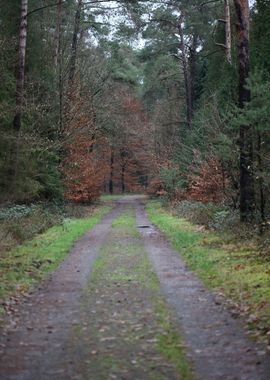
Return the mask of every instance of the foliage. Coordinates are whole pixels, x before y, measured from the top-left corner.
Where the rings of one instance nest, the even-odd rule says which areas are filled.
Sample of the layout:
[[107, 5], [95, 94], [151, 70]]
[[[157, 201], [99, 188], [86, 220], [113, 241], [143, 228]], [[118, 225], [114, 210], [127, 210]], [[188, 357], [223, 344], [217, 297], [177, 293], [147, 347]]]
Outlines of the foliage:
[[186, 218], [193, 223], [210, 229], [226, 231], [238, 231], [239, 223], [239, 214], [238, 210], [233, 211], [231, 208], [223, 204], [218, 204], [209, 202], [203, 203], [198, 201], [184, 200], [179, 201], [175, 201], [170, 208], [171, 213], [178, 217]]
[[71, 201], [82, 202], [89, 202], [95, 200], [100, 195], [107, 171], [106, 158], [108, 161], [108, 145], [106, 140], [96, 136], [96, 127], [94, 123], [94, 113], [93, 108], [85, 98], [77, 92], [74, 91], [68, 99], [69, 105], [72, 109], [72, 114], [68, 113], [66, 115], [67, 121], [65, 131], [66, 142], [65, 147], [65, 157], [62, 163], [62, 170], [64, 175], [65, 193], [65, 198]]
[[46, 203], [40, 203], [38, 204], [33, 204], [29, 205], [23, 204], [2, 208], [0, 210], [0, 221], [1, 231], [0, 235], [1, 239], [0, 247], [0, 251], [9, 250], [15, 246], [22, 243], [26, 240], [33, 238], [36, 234], [44, 232], [50, 227], [56, 224], [61, 224], [64, 218], [65, 210], [63, 206], [61, 205]]
[[[231, 23], [232, 29], [231, 48], [232, 64], [227, 63], [224, 46], [225, 36], [223, 2], [175, 1], [159, 3], [138, 1], [118, 2], [113, 6], [104, 2], [84, 2], [82, 9], [78, 9], [79, 3], [73, 0], [63, 3], [61, 8], [55, 4], [39, 10], [44, 4], [43, 0], [29, 1], [25, 80], [23, 95], [22, 129], [18, 135], [12, 127], [16, 101], [16, 70], [20, 11], [18, 1], [2, 2], [0, 21], [1, 35], [0, 44], [1, 48], [0, 131], [3, 136], [0, 145], [0, 202], [31, 202], [39, 200], [59, 200], [63, 198], [78, 202], [92, 202], [103, 192], [147, 191], [151, 194], [164, 195], [169, 199], [190, 199], [202, 202], [225, 202], [235, 209], [239, 207], [239, 128], [244, 123], [254, 129], [253, 139], [256, 214], [258, 223], [266, 223], [270, 211], [267, 200], [269, 196], [269, 89], [269, 32], [266, 27], [270, 12], [270, 5], [263, 0], [257, 0], [251, 10], [251, 42], [250, 46], [251, 72], [247, 85], [253, 95], [251, 101], [241, 110], [237, 107], [238, 97], [237, 49], [236, 36], [233, 26], [237, 17], [231, 4]], [[187, 113], [190, 108], [191, 120], [187, 121]], [[80, 10], [80, 21], [74, 16]], [[187, 103], [190, 88], [190, 107]]]
[[204, 202], [212, 202], [221, 203], [225, 198], [226, 194], [226, 190], [229, 184], [228, 177], [226, 174], [224, 169], [218, 160], [214, 158], [202, 162], [200, 166], [197, 174], [192, 174], [188, 176], [188, 187], [187, 192], [188, 198], [199, 201]]
[[34, 210], [37, 207], [34, 205], [18, 205], [20, 204], [13, 206], [0, 209], [0, 220], [3, 220], [16, 219], [30, 215]]

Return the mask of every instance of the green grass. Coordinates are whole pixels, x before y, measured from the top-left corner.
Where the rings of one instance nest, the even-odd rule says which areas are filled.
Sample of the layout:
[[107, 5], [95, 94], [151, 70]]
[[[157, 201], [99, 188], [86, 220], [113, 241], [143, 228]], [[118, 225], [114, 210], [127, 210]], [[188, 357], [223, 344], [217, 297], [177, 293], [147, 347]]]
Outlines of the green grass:
[[145, 198], [145, 195], [143, 194], [130, 193], [126, 193], [124, 194], [114, 194], [112, 195], [108, 194], [104, 194], [100, 196], [99, 200], [102, 202], [108, 202], [117, 200], [122, 199], [128, 199], [128, 198], [136, 196], [137, 197]]
[[174, 216], [168, 211], [163, 208], [159, 202], [152, 201], [147, 203], [147, 211], [150, 219], [169, 239], [172, 243], [175, 249], [178, 250], [191, 269], [195, 271], [198, 275], [209, 288], [215, 288], [224, 294], [227, 298], [232, 300], [238, 312], [247, 316], [252, 316], [248, 320], [249, 326], [260, 340], [267, 342], [267, 334], [270, 324], [270, 267], [269, 262], [259, 256], [255, 246], [249, 242], [236, 242], [230, 238], [230, 236], [224, 233], [217, 233], [206, 231], [203, 232], [186, 220]]
[[112, 195], [106, 194], [108, 195], [101, 195], [99, 199], [101, 202], [112, 201], [124, 198], [126, 196], [121, 194], [116, 194]]
[[41, 280], [47, 273], [55, 269], [69, 251], [75, 241], [89, 229], [99, 222], [104, 215], [111, 209], [107, 205], [96, 209], [91, 216], [81, 219], [66, 219], [63, 224], [55, 226], [49, 229], [44, 233], [37, 236], [33, 239], [10, 251], [3, 253], [1, 259], [0, 276], [1, 280], [0, 295], [2, 299], [12, 296], [18, 293], [24, 293], [28, 291], [30, 286]]
[[112, 225], [113, 228], [128, 228], [126, 229], [132, 228], [135, 226], [134, 211], [130, 209], [121, 214], [121, 215], [113, 220]]
[[189, 363], [186, 358], [186, 348], [183, 343], [182, 339], [179, 338], [179, 335], [173, 327], [169, 319], [169, 314], [168, 310], [164, 301], [156, 299], [155, 304], [155, 311], [160, 325], [164, 330], [166, 332], [158, 337], [158, 348], [168, 359], [174, 363], [176, 367], [181, 379], [185, 380], [189, 380], [193, 378], [192, 370]]
[[112, 201], [116, 200], [123, 199], [127, 198], [135, 194], [111, 194], [113, 195], [108, 194], [104, 194], [103, 196], [102, 194], [100, 198], [99, 198], [101, 202]]

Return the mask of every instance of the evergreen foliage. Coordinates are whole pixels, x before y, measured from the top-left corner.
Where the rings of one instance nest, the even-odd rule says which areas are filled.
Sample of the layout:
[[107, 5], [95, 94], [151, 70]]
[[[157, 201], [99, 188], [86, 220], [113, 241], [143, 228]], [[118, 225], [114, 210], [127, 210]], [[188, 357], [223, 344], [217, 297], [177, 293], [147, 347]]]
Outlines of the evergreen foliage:
[[208, 200], [221, 202], [239, 208], [239, 159], [239, 128], [244, 125], [252, 130], [256, 209], [256, 219], [265, 222], [270, 211], [266, 205], [269, 194], [269, 109], [270, 41], [268, 28], [270, 13], [270, 6], [266, 0], [257, 0], [251, 9], [250, 52], [251, 68], [245, 87], [251, 92], [251, 101], [238, 108], [238, 74], [237, 34], [234, 28], [237, 18], [236, 8], [230, 2], [232, 36], [230, 47], [231, 63], [226, 58], [226, 21], [224, 13], [224, 2], [178, 1], [149, 1], [89, 2], [82, 0], [57, 1], [53, 4], [43, 0], [28, 0], [25, 78], [22, 96], [22, 124], [19, 133], [12, 126], [16, 108], [20, 13], [20, 1], [6, 1], [1, 0], [0, 37], [1, 54], [0, 59], [0, 129], [2, 137], [0, 145], [1, 202], [29, 202], [42, 199], [60, 199], [64, 196], [77, 201], [91, 201], [103, 191], [146, 190], [152, 193], [165, 194], [170, 199], [189, 198], [207, 201], [206, 190], [212, 189]]

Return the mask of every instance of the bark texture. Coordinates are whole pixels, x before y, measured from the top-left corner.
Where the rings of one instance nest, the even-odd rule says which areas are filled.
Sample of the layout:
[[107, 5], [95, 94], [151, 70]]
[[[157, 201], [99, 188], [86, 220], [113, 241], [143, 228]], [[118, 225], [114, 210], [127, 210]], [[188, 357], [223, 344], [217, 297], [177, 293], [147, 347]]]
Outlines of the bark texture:
[[230, 1], [228, 0], [224, 0], [224, 6], [225, 24], [225, 37], [226, 55], [227, 63], [232, 64], [231, 47], [231, 25], [230, 6]]
[[192, 115], [192, 98], [191, 89], [190, 76], [189, 69], [188, 60], [185, 43], [184, 38], [183, 27], [184, 17], [182, 11], [181, 14], [179, 18], [178, 27], [179, 34], [180, 38], [180, 45], [181, 57], [183, 72], [185, 85], [186, 111], [186, 118], [188, 126], [191, 127]]
[[83, 0], [79, 0], [77, 6], [75, 17], [74, 29], [72, 43], [70, 60], [69, 77], [69, 81], [72, 82], [74, 78], [76, 69], [77, 52], [80, 27], [81, 16], [82, 10]]
[[114, 152], [112, 148], [111, 152], [110, 167], [110, 175], [109, 186], [109, 190], [110, 194], [113, 194], [113, 182], [114, 166]]
[[59, 63], [59, 59], [60, 41], [61, 28], [62, 8], [62, 0], [58, 0], [57, 7], [56, 22], [54, 36], [54, 41], [53, 58], [55, 67], [57, 67]]
[[28, 0], [21, 0], [20, 24], [19, 41], [19, 56], [17, 73], [16, 92], [16, 109], [14, 118], [13, 123], [14, 131], [19, 132], [21, 128], [22, 107], [23, 101], [23, 93], [25, 74], [25, 59], [26, 53], [27, 31], [27, 20], [28, 4]]
[[[253, 155], [253, 127], [249, 125], [241, 125], [240, 128], [240, 213], [241, 221], [246, 222], [252, 222], [254, 218], [255, 204], [254, 182], [253, 163], [254, 160]], [[250, 90], [246, 88], [246, 81], [249, 75], [250, 66], [249, 57], [249, 4], [248, 0], [234, 0], [237, 18], [237, 42], [239, 65], [239, 107], [243, 108], [245, 104], [250, 101]]]

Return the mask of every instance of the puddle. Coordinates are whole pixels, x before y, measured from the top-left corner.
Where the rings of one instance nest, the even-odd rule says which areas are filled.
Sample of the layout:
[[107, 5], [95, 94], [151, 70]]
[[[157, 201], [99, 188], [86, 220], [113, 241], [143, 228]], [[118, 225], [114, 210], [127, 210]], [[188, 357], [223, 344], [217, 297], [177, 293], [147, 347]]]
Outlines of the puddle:
[[148, 235], [152, 234], [156, 234], [157, 232], [154, 227], [155, 226], [149, 225], [140, 225], [136, 227], [139, 229], [140, 229], [142, 234], [146, 234]]

